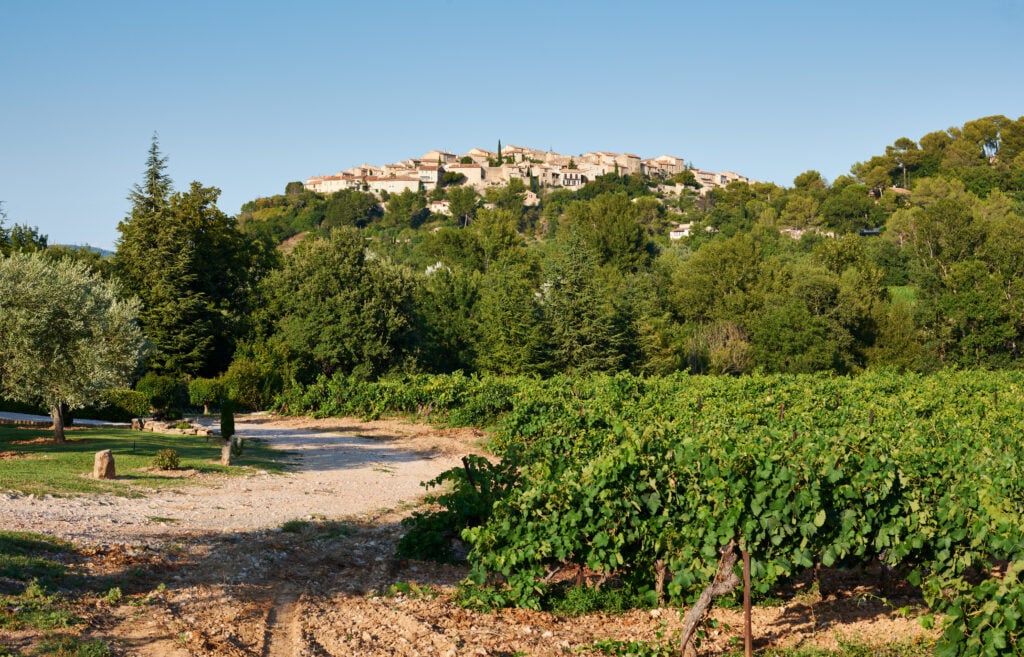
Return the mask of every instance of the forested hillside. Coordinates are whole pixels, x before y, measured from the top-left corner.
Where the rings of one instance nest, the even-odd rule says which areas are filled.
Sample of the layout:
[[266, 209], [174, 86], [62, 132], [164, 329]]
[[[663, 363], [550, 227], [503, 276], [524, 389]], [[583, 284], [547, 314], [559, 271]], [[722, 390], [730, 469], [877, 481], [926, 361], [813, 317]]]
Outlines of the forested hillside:
[[[1024, 120], [993, 116], [913, 139], [901, 138], [831, 182], [809, 169], [788, 186], [735, 182], [724, 188], [700, 189], [689, 175], [666, 180], [608, 173], [575, 190], [542, 188], [534, 178], [488, 189], [482, 197], [457, 176], [445, 176], [436, 190], [377, 196], [349, 189], [326, 197], [289, 182], [283, 195], [249, 201], [237, 218], [217, 209], [218, 189], [195, 182], [182, 193], [165, 174], [166, 159], [154, 140], [113, 260], [60, 248], [45, 251], [52, 259], [75, 257], [142, 300], [140, 320], [150, 345], [143, 371], [182, 382], [227, 372], [236, 398], [251, 406], [267, 405], [286, 388], [336, 376], [374, 379], [392, 372], [569, 375], [625, 371], [646, 376], [673, 373], [857, 373], [873, 367], [925, 372], [946, 368], [1017, 368], [1024, 320]], [[44, 249], [47, 241], [24, 226], [0, 227], [0, 251]], [[431, 213], [431, 201], [447, 201], [445, 214]], [[672, 240], [669, 231], [685, 224], [687, 236]]]
[[[1024, 232], [1024, 120], [994, 116], [912, 139], [902, 138], [831, 182], [809, 169], [785, 188], [771, 183], [736, 183], [700, 194], [694, 186], [636, 176], [603, 175], [576, 192], [538, 188], [535, 180], [487, 190], [485, 197], [457, 184], [382, 198], [349, 190], [324, 197], [291, 182], [284, 195], [248, 202], [239, 218], [241, 231], [276, 242], [302, 233], [306, 238], [263, 283], [254, 328], [238, 357], [284, 373], [284, 379], [307, 383], [320, 375], [376, 376], [391, 370], [437, 372], [455, 371], [550, 375], [629, 370], [636, 373], [858, 372], [875, 366], [927, 372], [944, 367], [1016, 368], [1022, 331], [1021, 298]], [[429, 200], [450, 200], [451, 216], [428, 213]], [[691, 224], [688, 237], [672, 242], [667, 232], [678, 224]], [[521, 201], [529, 185], [539, 193], [540, 205], [526, 208]], [[342, 319], [332, 298], [356, 303]]]

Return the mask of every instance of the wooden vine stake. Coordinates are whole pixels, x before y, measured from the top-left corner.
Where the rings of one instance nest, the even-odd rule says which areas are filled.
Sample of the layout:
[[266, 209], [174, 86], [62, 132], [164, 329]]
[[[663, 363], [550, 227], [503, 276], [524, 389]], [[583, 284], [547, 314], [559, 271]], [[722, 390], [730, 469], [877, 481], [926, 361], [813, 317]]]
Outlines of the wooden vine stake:
[[743, 580], [744, 592], [743, 596], [744, 612], [744, 651], [745, 657], [753, 657], [752, 638], [752, 623], [751, 618], [752, 612], [751, 589], [751, 576], [750, 553], [745, 549], [741, 549], [743, 568]]

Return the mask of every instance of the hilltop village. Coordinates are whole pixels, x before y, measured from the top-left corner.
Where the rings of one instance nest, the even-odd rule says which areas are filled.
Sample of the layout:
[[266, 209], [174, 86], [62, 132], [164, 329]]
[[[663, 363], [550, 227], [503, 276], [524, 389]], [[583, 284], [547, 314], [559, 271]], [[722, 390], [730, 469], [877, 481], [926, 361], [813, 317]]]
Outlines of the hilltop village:
[[[666, 180], [689, 170], [702, 193], [717, 187], [723, 187], [734, 181], [753, 182], [746, 177], [732, 171], [714, 172], [697, 169], [686, 163], [683, 158], [667, 155], [646, 159], [632, 153], [590, 152], [574, 156], [513, 145], [502, 147], [499, 141], [497, 152], [474, 148], [461, 155], [441, 150], [432, 150], [420, 157], [382, 166], [363, 164], [335, 174], [311, 177], [305, 183], [305, 189], [328, 195], [343, 190], [353, 190], [392, 194], [407, 191], [432, 190], [442, 183], [446, 174], [453, 176], [461, 183], [482, 192], [488, 188], [507, 185], [511, 180], [534, 181], [542, 188], [578, 188], [597, 177], [611, 173], [626, 175], [640, 174]], [[536, 195], [527, 194], [526, 201], [528, 205], [536, 202]]]

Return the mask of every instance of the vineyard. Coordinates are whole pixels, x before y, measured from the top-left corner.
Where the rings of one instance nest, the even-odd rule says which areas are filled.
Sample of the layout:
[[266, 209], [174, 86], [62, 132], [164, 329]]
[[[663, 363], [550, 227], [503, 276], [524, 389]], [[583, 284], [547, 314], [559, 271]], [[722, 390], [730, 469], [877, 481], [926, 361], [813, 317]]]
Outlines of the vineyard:
[[733, 543], [751, 555], [753, 589], [763, 596], [784, 580], [812, 569], [880, 564], [891, 574], [917, 587], [943, 624], [937, 655], [999, 655], [1024, 652], [1024, 376], [1006, 372], [954, 372], [926, 376], [873, 373], [854, 378], [757, 376], [738, 378], [676, 376], [649, 380], [625, 375], [579, 379], [416, 377], [361, 384], [342, 379], [323, 380], [283, 400], [287, 410], [324, 414], [420, 413], [433, 421], [492, 426], [500, 466], [474, 460], [444, 478], [455, 483], [455, 492], [440, 498], [449, 505], [439, 514], [417, 516], [423, 527], [464, 527], [474, 585], [467, 587], [470, 602], [538, 608], [556, 571], [586, 572], [615, 581], [652, 603], [691, 604], [715, 577], [723, 547]]

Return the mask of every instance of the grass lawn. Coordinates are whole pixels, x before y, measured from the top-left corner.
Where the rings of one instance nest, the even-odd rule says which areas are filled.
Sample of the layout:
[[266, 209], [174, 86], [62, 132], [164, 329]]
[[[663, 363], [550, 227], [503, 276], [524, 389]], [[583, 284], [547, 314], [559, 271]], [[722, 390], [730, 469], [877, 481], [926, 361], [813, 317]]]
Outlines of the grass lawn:
[[[75, 550], [70, 544], [47, 536], [17, 532], [0, 531], [0, 656], [41, 655], [85, 657], [103, 657], [112, 654], [107, 644], [83, 638], [79, 632], [85, 623], [78, 613], [80, 592], [85, 588], [85, 580], [69, 571], [67, 562], [76, 560]], [[22, 639], [17, 647], [4, 640], [6, 632], [20, 632]]]
[[[286, 470], [288, 453], [271, 449], [254, 440], [246, 440], [244, 454], [233, 459], [231, 468], [219, 465], [221, 439], [198, 436], [169, 435], [112, 428], [76, 428], [67, 432], [67, 442], [61, 446], [52, 442], [52, 430], [0, 424], [0, 492], [12, 490], [28, 494], [70, 495], [106, 492], [124, 496], [139, 496], [148, 490], [202, 483], [203, 477], [183, 477], [173, 471], [161, 471], [152, 468], [156, 452], [163, 449], [174, 449], [180, 457], [180, 470], [195, 470], [202, 474], [244, 474], [259, 470], [276, 473]], [[112, 449], [118, 478], [108, 481], [91, 479], [95, 452]]]

